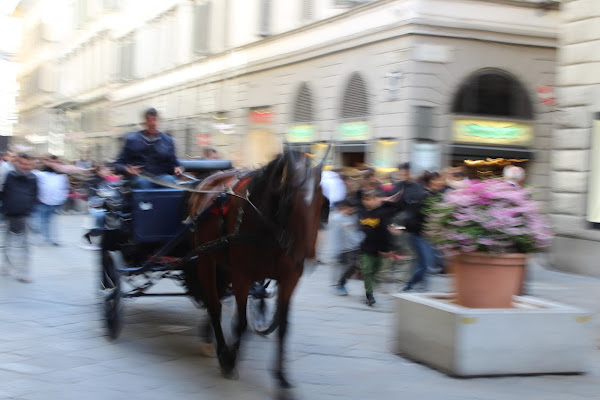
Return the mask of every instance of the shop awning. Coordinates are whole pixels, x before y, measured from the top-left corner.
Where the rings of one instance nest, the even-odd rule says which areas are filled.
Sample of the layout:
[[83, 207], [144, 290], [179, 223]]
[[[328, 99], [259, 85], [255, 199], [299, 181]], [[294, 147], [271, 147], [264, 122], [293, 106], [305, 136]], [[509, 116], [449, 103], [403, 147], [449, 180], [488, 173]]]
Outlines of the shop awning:
[[468, 157], [472, 159], [497, 158], [517, 158], [533, 160], [535, 154], [534, 150], [521, 148], [502, 147], [482, 146], [471, 145], [451, 144], [448, 149], [453, 158], [463, 158]]

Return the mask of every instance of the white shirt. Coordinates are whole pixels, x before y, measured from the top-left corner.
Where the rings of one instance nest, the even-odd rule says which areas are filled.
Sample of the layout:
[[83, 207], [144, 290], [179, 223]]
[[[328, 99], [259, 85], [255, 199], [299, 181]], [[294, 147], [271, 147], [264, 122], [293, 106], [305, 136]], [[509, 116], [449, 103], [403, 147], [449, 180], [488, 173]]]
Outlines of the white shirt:
[[332, 171], [323, 171], [321, 178], [321, 186], [323, 194], [330, 202], [332, 204], [344, 200], [346, 196], [346, 186], [342, 179], [340, 178], [338, 174]]
[[47, 205], [55, 206], [63, 204], [68, 197], [70, 189], [68, 178], [66, 174], [58, 174], [53, 172], [34, 170], [33, 172], [36, 176], [38, 180], [38, 197], [39, 201]]

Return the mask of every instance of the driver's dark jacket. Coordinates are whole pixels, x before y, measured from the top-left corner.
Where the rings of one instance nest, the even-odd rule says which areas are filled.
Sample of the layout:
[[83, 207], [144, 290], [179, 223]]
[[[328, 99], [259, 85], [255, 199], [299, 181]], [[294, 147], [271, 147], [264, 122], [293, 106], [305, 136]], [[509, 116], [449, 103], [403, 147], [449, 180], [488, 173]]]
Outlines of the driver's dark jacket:
[[159, 136], [157, 140], [151, 141], [144, 137], [143, 130], [126, 136], [124, 147], [114, 165], [117, 171], [123, 173], [126, 165], [130, 165], [134, 166], [139, 165], [143, 166], [143, 172], [149, 174], [154, 175], [173, 174], [175, 167], [179, 166], [175, 151], [174, 139], [162, 132], [157, 133]]

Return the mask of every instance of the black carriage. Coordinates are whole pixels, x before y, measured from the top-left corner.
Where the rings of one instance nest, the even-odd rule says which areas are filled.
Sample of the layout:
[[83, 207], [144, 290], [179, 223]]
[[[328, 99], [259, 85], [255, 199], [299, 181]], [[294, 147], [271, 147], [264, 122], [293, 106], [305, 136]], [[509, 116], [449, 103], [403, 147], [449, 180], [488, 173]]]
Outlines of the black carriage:
[[[195, 229], [202, 229], [202, 219], [215, 207], [226, 200], [228, 194], [224, 192], [216, 197], [211, 205], [192, 220], [186, 216], [188, 198], [202, 178], [218, 171], [231, 169], [231, 162], [222, 160], [181, 161], [187, 172], [198, 175], [187, 180], [165, 188], [137, 190], [129, 187], [127, 182], [103, 188], [98, 194], [103, 199], [102, 206], [105, 212], [101, 243], [101, 266], [100, 289], [102, 296], [102, 308], [108, 335], [113, 339], [119, 336], [122, 325], [122, 299], [149, 296], [187, 296], [198, 306], [203, 307], [203, 288], [195, 276], [193, 261], [198, 251], [213, 251], [225, 245], [225, 241], [216, 241], [200, 249], [192, 247], [189, 235]], [[272, 331], [277, 287], [273, 281], [256, 282], [249, 294], [249, 324], [256, 332], [265, 334]], [[162, 279], [170, 279], [182, 287], [179, 292], [159, 293], [149, 290]], [[225, 288], [228, 282], [222, 281]]]

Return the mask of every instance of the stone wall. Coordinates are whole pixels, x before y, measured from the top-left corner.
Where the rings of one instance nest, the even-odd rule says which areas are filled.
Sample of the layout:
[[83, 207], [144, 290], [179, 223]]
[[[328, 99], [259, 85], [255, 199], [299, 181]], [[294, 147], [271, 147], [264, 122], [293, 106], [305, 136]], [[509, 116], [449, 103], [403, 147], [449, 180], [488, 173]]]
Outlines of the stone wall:
[[600, 230], [592, 229], [586, 220], [586, 213], [589, 176], [592, 123], [593, 113], [599, 111], [600, 100], [597, 89], [600, 84], [600, 55], [597, 51], [600, 47], [600, 0], [563, 0], [561, 15], [556, 90], [558, 102], [555, 118], [555, 127], [552, 139], [551, 174], [552, 188], [552, 208], [551, 219], [557, 235], [552, 251], [552, 260], [555, 267], [566, 270], [600, 276], [600, 265], [597, 260], [599, 254]]

